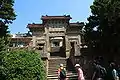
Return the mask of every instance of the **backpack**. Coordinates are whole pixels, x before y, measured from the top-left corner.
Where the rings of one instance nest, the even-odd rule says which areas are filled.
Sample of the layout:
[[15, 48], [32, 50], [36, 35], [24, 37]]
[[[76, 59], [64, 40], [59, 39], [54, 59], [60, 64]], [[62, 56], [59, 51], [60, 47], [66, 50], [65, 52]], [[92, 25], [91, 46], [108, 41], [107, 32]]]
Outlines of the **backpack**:
[[65, 69], [61, 69], [60, 72], [60, 78], [66, 78], [66, 73]]

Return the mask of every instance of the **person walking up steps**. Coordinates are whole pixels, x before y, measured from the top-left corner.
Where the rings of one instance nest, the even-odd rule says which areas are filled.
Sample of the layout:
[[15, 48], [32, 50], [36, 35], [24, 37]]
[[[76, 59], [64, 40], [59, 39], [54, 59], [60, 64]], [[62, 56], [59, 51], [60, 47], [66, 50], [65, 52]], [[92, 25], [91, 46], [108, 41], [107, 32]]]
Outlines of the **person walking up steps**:
[[63, 64], [60, 64], [60, 68], [58, 70], [58, 80], [66, 80], [66, 70], [63, 66]]
[[80, 65], [78, 64], [76, 64], [75, 67], [77, 71], [78, 75], [78, 80], [85, 80], [83, 72]]

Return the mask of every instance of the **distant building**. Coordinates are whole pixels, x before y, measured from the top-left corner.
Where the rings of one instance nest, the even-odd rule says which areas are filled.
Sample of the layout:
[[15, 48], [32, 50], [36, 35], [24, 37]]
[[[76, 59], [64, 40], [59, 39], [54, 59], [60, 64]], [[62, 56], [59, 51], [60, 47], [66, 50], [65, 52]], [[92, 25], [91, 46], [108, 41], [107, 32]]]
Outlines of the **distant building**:
[[28, 35], [26, 34], [28, 33], [16, 33], [18, 34], [13, 34], [11, 39], [10, 46], [11, 47], [25, 47], [32, 46], [31, 42], [32, 44], [32, 37]]

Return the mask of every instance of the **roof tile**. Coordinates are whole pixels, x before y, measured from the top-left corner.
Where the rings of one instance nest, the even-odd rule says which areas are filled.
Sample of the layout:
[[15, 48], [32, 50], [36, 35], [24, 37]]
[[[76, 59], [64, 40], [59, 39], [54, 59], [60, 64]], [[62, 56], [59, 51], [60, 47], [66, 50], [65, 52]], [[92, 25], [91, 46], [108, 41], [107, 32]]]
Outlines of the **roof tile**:
[[41, 27], [39, 28], [43, 27], [43, 24], [38, 24], [32, 23], [34, 24], [29, 24], [28, 23], [27, 28], [38, 28]]

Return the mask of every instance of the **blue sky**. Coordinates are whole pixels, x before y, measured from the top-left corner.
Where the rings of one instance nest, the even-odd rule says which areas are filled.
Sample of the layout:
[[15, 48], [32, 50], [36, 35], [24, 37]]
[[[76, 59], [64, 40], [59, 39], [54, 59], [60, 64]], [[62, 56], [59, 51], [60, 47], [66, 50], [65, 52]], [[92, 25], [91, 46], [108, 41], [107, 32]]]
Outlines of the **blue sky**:
[[40, 17], [43, 15], [55, 16], [62, 15], [71, 15], [72, 19], [70, 22], [82, 21], [86, 21], [87, 17], [91, 14], [90, 11], [90, 6], [93, 2], [93, 0], [15, 0], [14, 8], [17, 15], [16, 20], [13, 21], [13, 24], [10, 25], [9, 29], [12, 34], [14, 34], [19, 32], [23, 33], [21, 32], [26, 32], [29, 30], [26, 27], [28, 23], [41, 23]]

